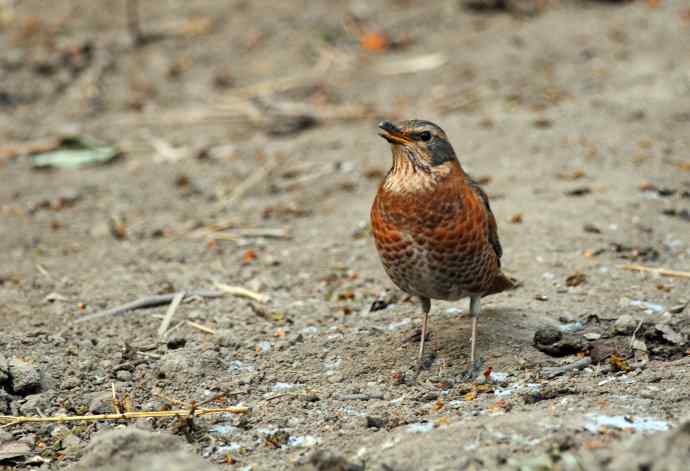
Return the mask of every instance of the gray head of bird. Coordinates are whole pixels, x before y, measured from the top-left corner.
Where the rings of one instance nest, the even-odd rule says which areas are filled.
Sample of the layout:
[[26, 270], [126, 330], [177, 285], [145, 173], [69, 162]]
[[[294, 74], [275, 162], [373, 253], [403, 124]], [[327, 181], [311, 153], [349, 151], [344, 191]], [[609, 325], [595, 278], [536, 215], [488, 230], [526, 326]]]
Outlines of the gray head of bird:
[[457, 158], [453, 148], [449, 142], [446, 133], [437, 125], [431, 122], [422, 120], [408, 120], [399, 122], [383, 121], [377, 126], [385, 132], [378, 134], [391, 144], [395, 167], [396, 159], [403, 158], [408, 159], [414, 167], [431, 172], [437, 167], [449, 162], [457, 162]]

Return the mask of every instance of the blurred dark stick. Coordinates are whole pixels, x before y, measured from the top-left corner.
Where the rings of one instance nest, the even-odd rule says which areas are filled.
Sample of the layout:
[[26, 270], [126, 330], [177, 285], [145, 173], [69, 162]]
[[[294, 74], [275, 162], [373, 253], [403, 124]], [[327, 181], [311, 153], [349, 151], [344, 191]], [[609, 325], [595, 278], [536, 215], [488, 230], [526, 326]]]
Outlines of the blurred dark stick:
[[127, 21], [127, 27], [134, 45], [137, 46], [144, 44], [144, 36], [141, 30], [139, 18], [139, 0], [125, 0], [126, 17]]
[[569, 371], [582, 369], [592, 364], [592, 358], [588, 356], [578, 360], [572, 363], [559, 367], [547, 367], [542, 369], [542, 373], [547, 379], [551, 379], [556, 377]]
[[[178, 293], [169, 293], [160, 295], [148, 296], [126, 304], [107, 310], [84, 316], [74, 321], [75, 323], [79, 323], [92, 320], [97, 318], [109, 316], [118, 316], [134, 310], [143, 309], [170, 304]], [[187, 297], [217, 298], [226, 295], [222, 291], [200, 290], [195, 291], [188, 291], [184, 292]]]

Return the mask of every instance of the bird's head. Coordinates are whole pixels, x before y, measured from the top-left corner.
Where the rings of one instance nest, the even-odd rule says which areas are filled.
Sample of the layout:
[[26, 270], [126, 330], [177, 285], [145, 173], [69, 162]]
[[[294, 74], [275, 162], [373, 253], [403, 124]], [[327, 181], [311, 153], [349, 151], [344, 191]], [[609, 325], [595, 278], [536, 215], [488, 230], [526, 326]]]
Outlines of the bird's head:
[[448, 162], [457, 162], [457, 157], [444, 131], [437, 125], [428, 121], [418, 120], [409, 120], [398, 122], [383, 121], [377, 126], [385, 132], [379, 134], [391, 144], [395, 168], [397, 159], [408, 159], [413, 167], [431, 173], [434, 169]]

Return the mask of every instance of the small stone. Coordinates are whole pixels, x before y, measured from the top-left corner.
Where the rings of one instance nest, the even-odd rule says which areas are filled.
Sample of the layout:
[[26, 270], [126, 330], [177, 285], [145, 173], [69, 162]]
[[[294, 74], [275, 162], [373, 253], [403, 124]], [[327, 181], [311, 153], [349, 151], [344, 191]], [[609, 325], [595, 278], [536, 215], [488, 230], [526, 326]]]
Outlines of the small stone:
[[17, 441], [9, 441], [11, 442], [0, 443], [0, 459], [4, 461], [7, 460], [14, 460], [31, 454], [31, 448], [28, 444]]
[[365, 471], [365, 466], [350, 462], [340, 455], [334, 453], [334, 452], [326, 450], [318, 450], [309, 457], [309, 462], [316, 471], [335, 470], [360, 471]]
[[87, 395], [87, 398], [90, 398], [89, 407], [89, 411], [93, 414], [108, 414], [113, 412], [112, 391], [104, 391], [102, 392], [98, 392]]
[[160, 402], [156, 401], [149, 401], [143, 405], [142, 410], [147, 411], [158, 411], [162, 410], [162, 405]]
[[76, 388], [81, 384], [81, 380], [78, 377], [74, 376], [69, 376], [65, 378], [64, 378], [61, 385], [62, 389], [67, 390], [75, 389]]
[[127, 382], [131, 381], [132, 377], [132, 373], [130, 371], [124, 370], [118, 370], [115, 376], [118, 381]]
[[559, 341], [562, 337], [561, 332], [557, 329], [553, 327], [544, 327], [537, 330], [534, 335], [534, 342], [541, 345], [552, 344]]
[[69, 452], [73, 453], [78, 450], [82, 446], [83, 442], [79, 437], [74, 434], [70, 433], [62, 439], [62, 444], [65, 450]]
[[[678, 304], [673, 306], [669, 308], [669, 312], [673, 314], [677, 314], [683, 312], [683, 311], [688, 305], [688, 303], [681, 303], [683, 304]], [[1, 371], [1, 367], [0, 365], [0, 369]]]
[[333, 375], [332, 375], [328, 378], [328, 382], [332, 384], [334, 384], [341, 383], [344, 379], [344, 378], [341, 374], [337, 374], [337, 373]]
[[0, 385], [7, 383], [9, 380], [9, 365], [7, 360], [1, 353], [0, 356]]
[[215, 337], [215, 341], [218, 346], [225, 347], [237, 348], [239, 345], [236, 334], [233, 330], [227, 329], [219, 329]]
[[174, 337], [167, 340], [166, 345], [169, 350], [175, 350], [184, 347], [186, 344], [186, 339], [183, 337]]
[[220, 359], [219, 352], [215, 350], [206, 350], [200, 355], [202, 366], [212, 368], [218, 366], [220, 363]]
[[4, 389], [0, 388], [0, 415], [11, 415], [11, 409], [10, 405], [12, 401], [11, 397]]
[[365, 416], [365, 424], [366, 428], [370, 428], [383, 429], [385, 426], [385, 422], [382, 418], [369, 416]]
[[534, 335], [534, 344], [537, 349], [549, 355], [560, 357], [588, 350], [589, 346], [585, 340], [581, 336], [573, 334], [565, 334], [555, 327], [547, 326], [549, 327], [543, 327], [537, 330]]
[[614, 331], [619, 334], [623, 335], [627, 335], [631, 334], [637, 326], [638, 322], [630, 315], [624, 314], [619, 317], [616, 321], [613, 326]]
[[32, 394], [25, 397], [20, 403], [19, 408], [22, 415], [35, 415], [46, 410], [49, 406], [51, 402], [51, 397], [47, 392], [42, 394]]
[[164, 377], [173, 378], [177, 375], [192, 370], [192, 363], [187, 352], [180, 350], [175, 350], [168, 353], [160, 360], [159, 369], [160, 372]]
[[676, 345], [680, 345], [685, 343], [685, 339], [683, 335], [677, 332], [672, 328], [670, 326], [661, 324], [657, 324], [654, 328], [661, 333], [663, 338], [669, 342]]
[[592, 332], [590, 333], [588, 333], [584, 334], [584, 338], [587, 340], [591, 341], [600, 339], [601, 338], [601, 334], [600, 333]]
[[41, 376], [39, 371], [33, 364], [18, 358], [14, 358], [9, 365], [9, 374], [12, 384], [12, 389], [16, 394], [23, 395], [27, 395], [41, 390]]

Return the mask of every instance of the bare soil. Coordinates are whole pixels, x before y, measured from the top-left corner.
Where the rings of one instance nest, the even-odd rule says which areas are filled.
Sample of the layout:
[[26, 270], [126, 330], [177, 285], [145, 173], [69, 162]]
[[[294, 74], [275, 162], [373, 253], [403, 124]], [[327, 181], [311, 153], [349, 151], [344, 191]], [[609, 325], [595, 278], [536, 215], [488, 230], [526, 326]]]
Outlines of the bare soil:
[[[249, 415], [206, 415], [190, 423], [172, 418], [14, 425], [0, 429], [0, 469], [80, 467], [102, 469], [197, 469], [201, 459], [212, 469], [599, 469], [686, 469], [690, 389], [690, 278], [627, 270], [627, 263], [686, 272], [690, 269], [690, 74], [690, 7], [684, 0], [615, 2], [549, 1], [525, 15], [524, 8], [470, 10], [457, 1], [318, 2], [210, 1], [142, 2], [139, 10], [145, 42], [137, 47], [128, 33], [123, 2], [0, 1], [0, 327], [0, 414], [42, 416], [112, 412], [112, 387], [138, 410], [178, 408], [223, 394], [212, 406], [250, 405]], [[431, 120], [445, 128], [465, 169], [484, 182], [498, 221], [506, 271], [523, 283], [518, 290], [484, 299], [478, 347], [488, 371], [472, 382], [461, 379], [470, 355], [467, 303], [433, 302], [428, 367], [412, 381], [417, 344], [406, 340], [422, 321], [416, 301], [395, 290], [379, 264], [368, 229], [368, 212], [378, 184], [391, 162], [387, 144], [377, 136], [376, 121], [382, 118]], [[91, 136], [118, 147], [122, 156], [109, 164], [75, 169], [38, 170], [17, 146], [66, 135]], [[265, 302], [233, 296], [185, 299], [162, 337], [157, 333], [167, 306], [78, 321], [88, 315], [154, 294], [215, 289], [214, 281], [243, 287], [269, 297]], [[549, 369], [584, 359], [592, 363], [551, 377]]]

